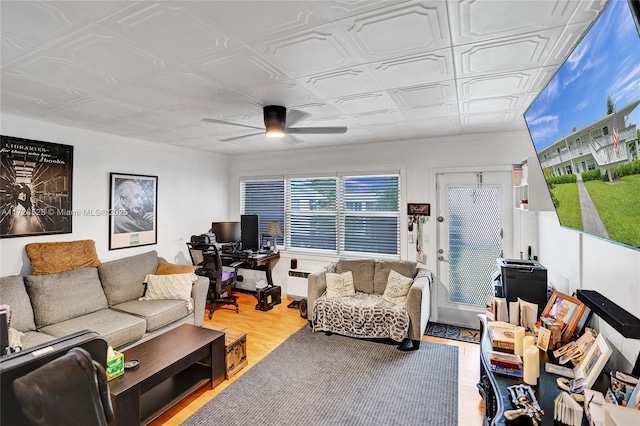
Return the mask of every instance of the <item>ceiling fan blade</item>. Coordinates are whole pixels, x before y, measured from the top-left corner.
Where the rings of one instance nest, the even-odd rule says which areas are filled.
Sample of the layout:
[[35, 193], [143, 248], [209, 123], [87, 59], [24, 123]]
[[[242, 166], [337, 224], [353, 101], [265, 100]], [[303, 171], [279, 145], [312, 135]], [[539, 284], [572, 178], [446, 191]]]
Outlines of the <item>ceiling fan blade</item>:
[[286, 124], [289, 125], [293, 125], [299, 121], [304, 119], [310, 116], [311, 115], [302, 111], [298, 110], [289, 109], [288, 111], [287, 109], [286, 120]]
[[264, 131], [264, 128], [236, 123], [227, 121], [209, 118], [202, 118], [201, 121], [206, 122], [222, 124], [235, 126], [248, 128], [260, 130]]
[[347, 127], [305, 127], [303, 128], [286, 128], [284, 133], [293, 134], [343, 134], [347, 132]]
[[265, 132], [260, 132], [258, 133], [254, 133], [246, 135], [228, 138], [218, 140], [221, 142], [228, 142], [241, 139], [247, 138], [258, 135], [263, 135], [264, 133]]
[[298, 139], [293, 136], [289, 135], [285, 135], [284, 139], [284, 143], [288, 145], [294, 145], [301, 144], [304, 142], [299, 139]]

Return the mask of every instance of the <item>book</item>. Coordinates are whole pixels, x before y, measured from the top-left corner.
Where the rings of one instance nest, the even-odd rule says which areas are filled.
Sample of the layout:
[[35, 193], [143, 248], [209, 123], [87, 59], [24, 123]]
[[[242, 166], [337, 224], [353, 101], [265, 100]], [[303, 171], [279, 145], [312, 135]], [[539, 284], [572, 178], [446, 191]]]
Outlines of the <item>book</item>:
[[561, 391], [557, 398], [555, 399], [554, 416], [554, 420], [562, 424], [570, 426], [582, 426], [583, 409], [582, 406], [565, 391]]
[[495, 309], [494, 296], [489, 295], [486, 299], [485, 310], [485, 314], [488, 321], [494, 321], [495, 319]]
[[489, 351], [489, 357], [490, 363], [493, 365], [509, 368], [522, 370], [523, 363], [522, 359], [519, 355], [496, 351]]
[[513, 302], [508, 302], [509, 308], [509, 322], [515, 326], [519, 326], [520, 324], [520, 308], [519, 303], [520, 302], [517, 301]]
[[509, 318], [508, 305], [505, 298], [494, 297], [495, 315], [495, 320], [500, 321], [508, 322]]
[[485, 312], [486, 316], [489, 321], [502, 321], [506, 322], [509, 321], [509, 317], [508, 304], [505, 298], [496, 297], [489, 295], [486, 299], [486, 308]]
[[491, 364], [491, 371], [494, 373], [507, 375], [522, 378], [523, 376], [523, 371], [522, 369], [518, 369], [500, 366]]
[[515, 346], [515, 334], [514, 327], [512, 324], [502, 321], [495, 321], [489, 324], [488, 331], [491, 339], [492, 347], [499, 350], [513, 353]]

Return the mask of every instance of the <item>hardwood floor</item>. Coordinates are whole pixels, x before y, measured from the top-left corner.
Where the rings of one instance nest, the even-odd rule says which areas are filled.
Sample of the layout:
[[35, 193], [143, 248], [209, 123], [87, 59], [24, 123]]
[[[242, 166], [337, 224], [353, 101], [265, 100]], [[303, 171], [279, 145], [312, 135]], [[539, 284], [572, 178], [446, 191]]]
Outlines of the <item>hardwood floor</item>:
[[[226, 305], [217, 308], [211, 321], [204, 314], [205, 320], [203, 326], [227, 327], [247, 333], [247, 351], [248, 365], [233, 377], [212, 390], [207, 387], [201, 389], [174, 407], [154, 421], [151, 425], [179, 425], [220, 392], [239, 377], [291, 335], [307, 324], [307, 320], [300, 317], [298, 309], [286, 308], [290, 301], [283, 299], [283, 303], [266, 312], [255, 310], [256, 299], [253, 295], [237, 292], [240, 313], [236, 314], [234, 306]], [[458, 396], [458, 425], [482, 425], [484, 407], [476, 387], [476, 383], [479, 376], [479, 346], [474, 344], [439, 338], [424, 336], [422, 340], [458, 346], [459, 350]]]

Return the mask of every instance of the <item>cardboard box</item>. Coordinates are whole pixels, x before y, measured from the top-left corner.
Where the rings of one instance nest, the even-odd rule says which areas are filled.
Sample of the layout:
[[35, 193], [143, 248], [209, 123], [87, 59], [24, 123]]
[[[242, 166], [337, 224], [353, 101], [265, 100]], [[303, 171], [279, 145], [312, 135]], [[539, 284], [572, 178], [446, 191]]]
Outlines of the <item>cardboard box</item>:
[[124, 374], [124, 354], [118, 351], [114, 351], [115, 355], [114, 357], [107, 359], [107, 366], [106, 370], [107, 380], [111, 380], [115, 378]]

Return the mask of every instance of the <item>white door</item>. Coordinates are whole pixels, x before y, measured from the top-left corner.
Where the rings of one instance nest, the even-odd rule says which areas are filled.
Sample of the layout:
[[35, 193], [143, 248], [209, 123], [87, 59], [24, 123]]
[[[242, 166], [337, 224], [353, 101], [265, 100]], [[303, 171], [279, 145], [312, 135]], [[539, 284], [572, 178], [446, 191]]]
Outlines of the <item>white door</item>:
[[437, 314], [438, 322], [478, 328], [477, 313], [483, 312], [487, 295], [493, 292], [491, 277], [498, 257], [510, 257], [512, 244], [512, 186], [510, 171], [481, 171], [473, 172], [436, 173], [437, 197], [437, 289]]

